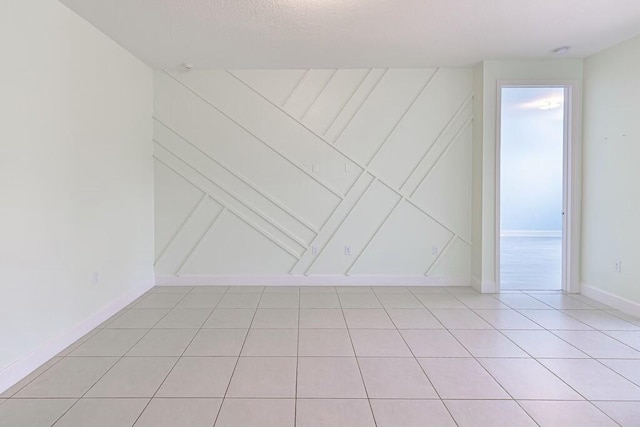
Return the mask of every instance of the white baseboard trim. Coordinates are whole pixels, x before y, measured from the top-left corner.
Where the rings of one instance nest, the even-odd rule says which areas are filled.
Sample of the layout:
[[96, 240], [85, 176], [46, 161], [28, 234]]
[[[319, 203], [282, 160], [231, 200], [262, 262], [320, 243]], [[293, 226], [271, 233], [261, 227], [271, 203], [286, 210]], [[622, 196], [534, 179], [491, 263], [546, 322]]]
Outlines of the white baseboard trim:
[[0, 371], [0, 393], [4, 392], [18, 382], [73, 343], [134, 301], [147, 291], [153, 287], [153, 283], [146, 284], [132, 289], [104, 305], [97, 311], [70, 329], [42, 344], [26, 356], [12, 363]]
[[580, 293], [592, 299], [607, 305], [613, 308], [633, 316], [640, 318], [640, 303], [636, 302], [630, 300], [581, 282], [580, 289]]
[[251, 285], [280, 285], [285, 286], [330, 285], [377, 285], [400, 286], [412, 285], [433, 286], [470, 286], [470, 280], [455, 279], [444, 277], [418, 275], [414, 276], [404, 275], [315, 275], [311, 276], [297, 275], [193, 275], [178, 276], [156, 275], [156, 285], [188, 286], [201, 285], [232, 285], [236, 286]]

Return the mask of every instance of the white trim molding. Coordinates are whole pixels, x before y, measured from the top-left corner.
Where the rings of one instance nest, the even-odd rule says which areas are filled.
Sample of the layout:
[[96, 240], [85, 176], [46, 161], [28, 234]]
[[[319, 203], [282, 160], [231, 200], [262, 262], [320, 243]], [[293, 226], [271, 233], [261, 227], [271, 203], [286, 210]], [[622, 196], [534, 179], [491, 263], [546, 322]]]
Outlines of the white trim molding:
[[147, 283], [128, 291], [103, 306], [97, 311], [84, 320], [73, 327], [39, 346], [26, 356], [12, 363], [0, 371], [0, 393], [7, 390], [79, 339], [134, 301], [153, 287], [153, 283]]
[[581, 285], [581, 294], [625, 313], [636, 317], [640, 318], [640, 303], [632, 301], [590, 285], [583, 283]]
[[412, 285], [431, 286], [471, 286], [470, 281], [437, 276], [411, 275], [317, 275], [308, 276], [300, 275], [190, 275], [178, 276], [156, 275], [156, 285], [190, 286], [197, 285], [233, 285], [237, 286], [248, 285], [287, 285], [294, 286], [327, 285], [377, 285], [400, 286]]

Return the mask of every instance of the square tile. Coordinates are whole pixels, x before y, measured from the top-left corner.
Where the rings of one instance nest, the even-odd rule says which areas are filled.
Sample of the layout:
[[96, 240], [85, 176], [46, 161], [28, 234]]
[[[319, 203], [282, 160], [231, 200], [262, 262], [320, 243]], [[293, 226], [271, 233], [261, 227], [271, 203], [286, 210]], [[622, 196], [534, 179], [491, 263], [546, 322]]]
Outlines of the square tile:
[[233, 357], [181, 357], [158, 391], [155, 397], [224, 397], [227, 388], [236, 363], [237, 358]]
[[297, 399], [296, 422], [296, 427], [335, 427], [339, 426], [350, 427], [375, 427], [376, 425], [372, 415], [369, 402], [365, 399]]
[[596, 310], [562, 310], [563, 313], [576, 319], [596, 329], [604, 331], [609, 330], [614, 331], [618, 330], [619, 331], [640, 331], [640, 327], [610, 314], [604, 311]]
[[605, 331], [604, 333], [613, 338], [637, 350], [640, 350], [640, 331]]
[[203, 309], [181, 309], [173, 309], [154, 326], [154, 328], [165, 328], [188, 329], [192, 328], [197, 329], [201, 327], [212, 312], [212, 309], [205, 308]]
[[455, 338], [449, 331], [443, 330], [402, 330], [401, 333], [412, 352], [415, 357], [472, 357], [469, 353]]
[[359, 363], [369, 399], [380, 398], [414, 399], [439, 398], [422, 369], [415, 359], [379, 358], [360, 358]]
[[110, 427], [128, 427], [132, 426], [147, 404], [149, 399], [140, 398], [136, 399], [81, 399], [55, 423], [55, 427], [103, 427], [108, 425]]
[[442, 399], [509, 399], [508, 395], [502, 388], [485, 370], [475, 359], [441, 359], [431, 358], [429, 359], [418, 359], [421, 365]]
[[437, 293], [448, 294], [447, 289], [451, 287], [445, 286], [408, 286], [407, 288], [411, 293], [416, 294], [430, 294]]
[[54, 357], [33, 371], [21, 380], [16, 383], [10, 387], [0, 394], [0, 399], [4, 398], [8, 398], [12, 396], [26, 386], [43, 373], [59, 362], [64, 359], [61, 357]]
[[228, 286], [194, 286], [191, 291], [192, 294], [199, 293], [214, 293], [223, 294], [227, 292], [229, 288]]
[[613, 427], [618, 425], [590, 403], [584, 401], [580, 402], [576, 401], [572, 402], [556, 401], [521, 401], [520, 404], [537, 423], [541, 427], [575, 426], [586, 427]]
[[594, 360], [590, 359], [545, 359], [540, 361], [545, 366], [559, 377], [566, 383], [586, 398], [590, 400], [640, 400], [640, 388], [618, 374]]
[[197, 329], [151, 329], [127, 354], [127, 356], [181, 356], [197, 332]]
[[181, 286], [157, 285], [150, 290], [151, 293], [179, 293], [186, 294], [190, 292], [193, 288], [192, 286]]
[[458, 294], [479, 294], [479, 291], [474, 288], [471, 286], [446, 286], [445, 288], [449, 293], [457, 295]]
[[355, 358], [327, 357], [305, 357], [299, 358], [298, 365], [297, 398], [367, 398], [366, 394], [357, 362]]
[[299, 303], [300, 297], [297, 293], [293, 294], [289, 293], [275, 293], [269, 294], [265, 293], [262, 297], [259, 303], [259, 308], [299, 308]]
[[353, 329], [395, 329], [395, 326], [384, 309], [343, 309], [344, 315], [348, 328]]
[[545, 330], [502, 330], [503, 334], [505, 335], [526, 352], [533, 357], [538, 358], [589, 358], [586, 354], [554, 335], [550, 332]]
[[346, 356], [344, 357], [355, 356], [349, 334], [346, 329], [301, 329], [299, 332], [299, 356]]
[[80, 397], [88, 390], [115, 364], [118, 359], [117, 357], [70, 357], [62, 360], [46, 371], [17, 393], [14, 397], [27, 398], [45, 398], [49, 397], [53, 398]]
[[359, 330], [351, 330], [350, 334], [357, 357], [414, 357], [405, 343], [399, 332], [395, 330], [368, 330], [363, 329]]
[[230, 293], [230, 290], [229, 293], [225, 294], [220, 301], [217, 306], [217, 308], [257, 308], [262, 295], [261, 294], [251, 293], [243, 294], [245, 293]]
[[145, 296], [139, 301], [132, 305], [133, 308], [172, 308], [186, 295], [179, 293], [150, 293]]
[[233, 328], [248, 329], [250, 326], [256, 310], [254, 309], [230, 309], [216, 308], [211, 314], [204, 324], [202, 328]]
[[451, 332], [471, 354], [476, 357], [521, 357], [526, 358], [530, 356], [497, 330], [455, 330]]
[[341, 308], [341, 306], [336, 293], [302, 293], [300, 296], [300, 308]]
[[583, 400], [582, 397], [537, 361], [533, 359], [480, 359], [478, 360], [514, 399], [562, 400]]
[[282, 286], [269, 286], [265, 287], [264, 292], [265, 296], [267, 294], [299, 294], [300, 292], [300, 287], [298, 286], [288, 286], [284, 285]]
[[230, 286], [227, 291], [228, 294], [262, 294], [265, 288], [264, 286]]
[[387, 313], [390, 317], [396, 328], [401, 329], [443, 329], [444, 327], [427, 309], [386, 309]]
[[535, 298], [531, 296], [525, 294], [517, 293], [503, 293], [495, 295], [500, 301], [504, 304], [508, 306], [513, 309], [550, 309], [550, 306]]
[[159, 321], [169, 312], [169, 309], [129, 309], [120, 316], [106, 326], [106, 328], [123, 328], [146, 329], [152, 328]]
[[378, 427], [457, 427], [441, 400], [399, 400], [371, 399], [371, 403], [377, 426]]
[[251, 329], [248, 335], [242, 351], [242, 356], [297, 356], [298, 329]]
[[368, 286], [338, 286], [335, 288], [338, 294], [372, 294], [373, 292], [372, 288]]
[[475, 310], [476, 313], [492, 326], [497, 329], [502, 330], [514, 329], [517, 330], [537, 330], [542, 329], [542, 327], [524, 316], [518, 312], [513, 310]]
[[99, 327], [105, 325], [106, 327], [106, 322], [110, 323], [120, 316], [121, 314], [127, 311], [124, 310], [119, 313], [118, 313], [95, 329], [89, 332], [80, 338], [56, 355], [56, 357], [63, 357], [67, 356], [81, 345], [88, 340], [103, 328]]
[[481, 294], [459, 294], [455, 297], [460, 301], [466, 306], [471, 309], [509, 309], [509, 307], [501, 302], [496, 298], [491, 295]]
[[422, 304], [416, 297], [411, 294], [407, 293], [381, 293], [377, 295], [379, 300], [385, 309], [417, 309], [424, 308]]
[[184, 353], [185, 356], [238, 356], [241, 350], [247, 334], [247, 329], [201, 329], [197, 334]]
[[411, 291], [405, 286], [394, 286], [390, 285], [392, 286], [376, 286], [372, 287], [373, 292], [378, 295], [387, 293], [398, 294], [411, 294]]
[[293, 427], [295, 422], [295, 399], [236, 399], [226, 398], [223, 403], [215, 427], [248, 427], [252, 426], [269, 427]]
[[537, 425], [531, 418], [515, 401], [507, 400], [448, 400], [444, 402], [456, 421], [459, 427], [537, 427]]
[[300, 313], [299, 328], [319, 328], [323, 329], [332, 328], [346, 328], [343, 312], [339, 309], [300, 309]]
[[256, 312], [251, 328], [298, 328], [298, 309], [259, 309]]
[[277, 398], [295, 398], [296, 376], [296, 357], [240, 357], [227, 392], [227, 397], [254, 398], [262, 398], [266, 397]]
[[223, 399], [203, 398], [153, 398], [136, 423], [134, 427], [212, 427], [215, 421]]
[[627, 427], [636, 427], [640, 425], [640, 405], [636, 402], [591, 402], [602, 411], [622, 426]]
[[75, 399], [12, 399], [0, 404], [0, 427], [47, 427], [53, 425], [59, 417], [63, 415], [75, 402]]
[[603, 359], [599, 361], [616, 372], [630, 381], [640, 385], [640, 360], [610, 360]]
[[382, 308], [382, 307], [376, 295], [372, 293], [342, 293], [338, 292], [340, 302], [343, 309], [350, 308]]
[[591, 327], [557, 310], [519, 310], [521, 314], [525, 315], [528, 318], [547, 329], [552, 330], [592, 330]]
[[431, 309], [466, 309], [467, 307], [461, 302], [453, 296], [448, 294], [434, 293], [428, 294], [416, 294], [417, 298], [423, 303], [426, 308]]
[[123, 357], [87, 392], [86, 397], [151, 397], [158, 389], [176, 362], [176, 358], [172, 357]]
[[609, 358], [632, 359], [640, 359], [640, 352], [598, 331], [556, 331], [553, 333], [579, 349], [593, 358]]
[[319, 286], [301, 286], [300, 288], [300, 292], [301, 294], [310, 293], [328, 293], [337, 294], [336, 288], [333, 286], [325, 286], [321, 285]]
[[556, 309], [595, 309], [595, 307], [585, 303], [568, 295], [558, 294], [537, 294], [533, 296], [539, 300], [548, 305]]
[[472, 311], [467, 309], [463, 310], [449, 309], [445, 309], [431, 310], [432, 314], [448, 329], [493, 329], [491, 325], [486, 322], [479, 316]]
[[223, 297], [223, 294], [213, 293], [190, 293], [181, 300], [176, 306], [176, 308], [210, 308], [212, 309], [216, 307]]

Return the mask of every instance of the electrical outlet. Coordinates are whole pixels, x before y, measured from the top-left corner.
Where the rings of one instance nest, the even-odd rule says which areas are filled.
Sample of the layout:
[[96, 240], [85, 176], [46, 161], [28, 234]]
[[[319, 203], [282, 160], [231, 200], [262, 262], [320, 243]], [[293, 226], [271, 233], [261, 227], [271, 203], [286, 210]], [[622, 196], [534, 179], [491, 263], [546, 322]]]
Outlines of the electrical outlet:
[[613, 266], [613, 268], [614, 272], [621, 273], [622, 271], [622, 261], [618, 260], [619, 261], [614, 261]]
[[351, 246], [349, 245], [345, 245], [344, 250], [346, 256], [351, 256], [352, 254], [351, 250]]
[[432, 246], [432, 255], [434, 256], [438, 256], [439, 252], [439, 248], [436, 246]]
[[99, 284], [99, 273], [97, 272], [93, 272], [91, 278], [91, 284], [94, 286], [98, 286]]
[[316, 246], [312, 246], [311, 249], [311, 253], [314, 257], [315, 256], [318, 254], [318, 247]]

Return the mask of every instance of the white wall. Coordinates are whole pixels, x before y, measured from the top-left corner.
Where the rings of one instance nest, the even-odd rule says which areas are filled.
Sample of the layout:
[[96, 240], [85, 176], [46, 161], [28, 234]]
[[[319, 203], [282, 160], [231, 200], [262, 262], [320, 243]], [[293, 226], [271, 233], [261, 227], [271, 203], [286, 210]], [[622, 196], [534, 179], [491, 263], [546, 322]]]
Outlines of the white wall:
[[[153, 243], [152, 172], [152, 74], [150, 69], [57, 1], [43, 0], [1, 0], [0, 8], [0, 208], [0, 390], [11, 384], [57, 352], [78, 334], [93, 327], [100, 317], [152, 284]], [[93, 271], [99, 272], [99, 286], [91, 286]]]
[[[471, 249], [471, 197], [472, 69], [450, 69], [228, 70], [156, 72], [155, 82], [156, 273], [160, 276], [292, 275], [296, 277], [334, 275], [393, 275], [429, 278], [443, 282], [469, 284]], [[345, 255], [345, 245], [351, 246], [351, 255]]]
[[[640, 128], [638, 102], [640, 98], [640, 36], [588, 58], [585, 62], [584, 101], [583, 211], [582, 246], [582, 279], [584, 291], [611, 297], [606, 300], [613, 304], [626, 301], [629, 309], [635, 305], [636, 314], [640, 312], [640, 216], [640, 170], [637, 163], [640, 158]], [[613, 272], [613, 262], [622, 260], [622, 273]]]

